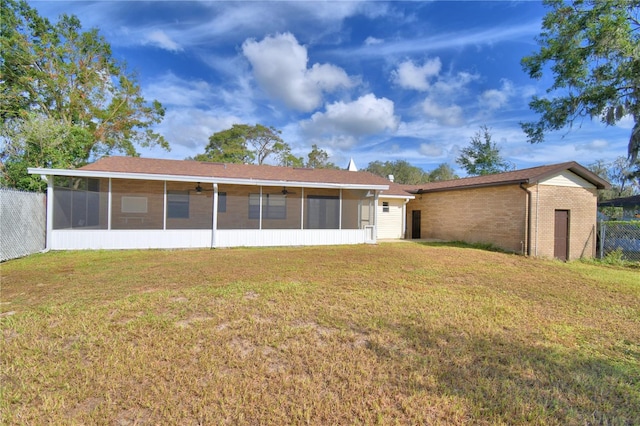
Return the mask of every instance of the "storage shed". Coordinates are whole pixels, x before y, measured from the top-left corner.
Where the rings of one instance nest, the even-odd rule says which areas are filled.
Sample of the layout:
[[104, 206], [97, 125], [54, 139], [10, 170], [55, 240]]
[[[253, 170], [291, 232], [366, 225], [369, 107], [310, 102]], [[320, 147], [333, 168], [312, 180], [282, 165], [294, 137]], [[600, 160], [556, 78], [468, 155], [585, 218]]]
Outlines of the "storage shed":
[[417, 196], [407, 204], [407, 235], [413, 238], [428, 238], [475, 243], [488, 243], [502, 249], [527, 255], [567, 260], [595, 256], [596, 239], [597, 190], [611, 187], [607, 182], [576, 162], [566, 162], [497, 174], [422, 184], [417, 186], [406, 186], [405, 190]]

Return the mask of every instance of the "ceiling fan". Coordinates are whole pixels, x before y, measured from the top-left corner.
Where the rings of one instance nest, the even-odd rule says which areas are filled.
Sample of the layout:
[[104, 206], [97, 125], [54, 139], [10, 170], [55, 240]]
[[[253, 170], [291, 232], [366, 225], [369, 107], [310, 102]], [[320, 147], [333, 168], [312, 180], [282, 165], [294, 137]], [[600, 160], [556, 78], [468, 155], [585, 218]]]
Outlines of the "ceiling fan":
[[195, 186], [195, 190], [196, 194], [201, 194], [206, 191], [213, 191], [213, 189], [206, 189], [201, 186], [200, 182], [198, 182], [196, 188]]
[[283, 196], [287, 196], [289, 194], [295, 195], [297, 193], [287, 190], [284, 186], [281, 192]]

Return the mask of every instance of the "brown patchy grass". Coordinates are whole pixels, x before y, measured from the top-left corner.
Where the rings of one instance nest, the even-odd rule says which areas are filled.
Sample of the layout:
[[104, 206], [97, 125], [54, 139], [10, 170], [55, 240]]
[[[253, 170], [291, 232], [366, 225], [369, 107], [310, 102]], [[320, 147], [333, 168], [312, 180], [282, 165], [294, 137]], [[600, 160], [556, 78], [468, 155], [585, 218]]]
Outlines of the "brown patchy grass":
[[0, 408], [3, 424], [390, 424], [640, 424], [640, 282], [638, 271], [576, 262], [566, 264], [465, 248], [404, 243], [372, 246], [174, 251], [55, 252], [2, 263], [0, 322], [2, 341]]

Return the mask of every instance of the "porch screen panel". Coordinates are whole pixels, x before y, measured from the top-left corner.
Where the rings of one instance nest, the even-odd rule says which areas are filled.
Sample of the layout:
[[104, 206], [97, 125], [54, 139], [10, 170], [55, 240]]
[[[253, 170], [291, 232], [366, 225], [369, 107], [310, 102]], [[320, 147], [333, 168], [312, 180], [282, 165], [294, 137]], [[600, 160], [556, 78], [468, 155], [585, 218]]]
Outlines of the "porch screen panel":
[[197, 193], [196, 188], [197, 184], [186, 182], [167, 182], [167, 196], [166, 225], [167, 229], [211, 229], [213, 217], [213, 186], [210, 184], [201, 184], [201, 191]]
[[308, 195], [306, 201], [305, 212], [305, 229], [339, 229], [340, 211], [340, 197], [331, 195]]
[[112, 229], [163, 229], [164, 223], [164, 182], [160, 181], [151, 181], [120, 179], [112, 179]]
[[107, 201], [105, 197], [101, 195], [101, 188], [104, 187], [105, 182], [98, 179], [69, 177], [55, 177], [54, 182], [54, 194], [53, 229], [106, 229]]
[[262, 229], [300, 229], [301, 191], [299, 188], [267, 187], [263, 187], [262, 194]]
[[361, 229], [363, 224], [362, 219], [362, 212], [361, 207], [364, 203], [368, 203], [367, 191], [357, 190], [343, 190], [342, 199], [342, 229]]
[[[259, 210], [259, 205], [254, 206], [251, 202], [251, 214], [250, 211], [250, 194], [259, 193], [259, 187], [252, 186], [224, 185], [219, 185], [219, 203], [217, 215], [217, 228], [222, 230], [243, 229], [259, 229], [259, 215], [255, 214], [256, 206]], [[222, 197], [224, 197], [224, 201], [222, 206], [220, 203]]]

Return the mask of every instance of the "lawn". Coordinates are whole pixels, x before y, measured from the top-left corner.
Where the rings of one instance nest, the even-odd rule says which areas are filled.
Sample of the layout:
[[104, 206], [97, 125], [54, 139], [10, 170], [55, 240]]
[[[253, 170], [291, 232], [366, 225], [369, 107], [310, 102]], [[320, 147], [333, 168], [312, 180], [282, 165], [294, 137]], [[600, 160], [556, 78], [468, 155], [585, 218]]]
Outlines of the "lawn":
[[0, 264], [1, 282], [0, 327], [2, 332], [0, 410], [2, 424], [105, 424], [114, 425], [171, 424], [492, 424], [625, 425], [640, 424], [640, 270], [576, 262], [562, 263], [461, 247], [409, 243], [366, 246], [215, 250], [50, 252]]

